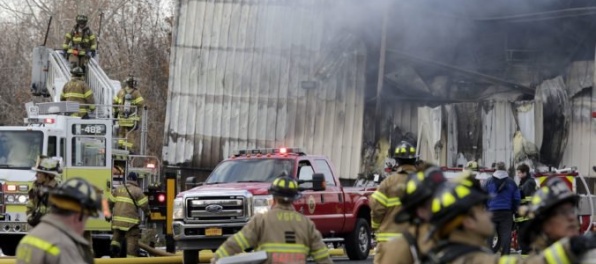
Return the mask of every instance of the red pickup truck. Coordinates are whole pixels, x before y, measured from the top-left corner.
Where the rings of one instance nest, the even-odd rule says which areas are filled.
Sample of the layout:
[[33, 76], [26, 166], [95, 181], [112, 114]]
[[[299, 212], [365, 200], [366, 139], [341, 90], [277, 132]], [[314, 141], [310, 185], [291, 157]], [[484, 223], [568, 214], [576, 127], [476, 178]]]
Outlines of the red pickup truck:
[[338, 177], [334, 172], [332, 163], [324, 156], [308, 155], [299, 149], [293, 148], [241, 150], [219, 164], [203, 184], [184, 192], [179, 193], [174, 201], [173, 216], [173, 232], [177, 248], [183, 250], [184, 263], [197, 263], [198, 250], [209, 249], [214, 250], [230, 236], [238, 231], [256, 214], [267, 212], [272, 204], [272, 196], [267, 192], [272, 181], [284, 172], [300, 181], [312, 181], [313, 176], [324, 177], [325, 187], [322, 191], [311, 190], [313, 183], [309, 182], [300, 185], [305, 189], [302, 198], [294, 202], [296, 210], [312, 219], [326, 241], [337, 245], [342, 243], [349, 258], [353, 260], [367, 259], [371, 246], [370, 207], [368, 198], [372, 190], [353, 187], [342, 187]]

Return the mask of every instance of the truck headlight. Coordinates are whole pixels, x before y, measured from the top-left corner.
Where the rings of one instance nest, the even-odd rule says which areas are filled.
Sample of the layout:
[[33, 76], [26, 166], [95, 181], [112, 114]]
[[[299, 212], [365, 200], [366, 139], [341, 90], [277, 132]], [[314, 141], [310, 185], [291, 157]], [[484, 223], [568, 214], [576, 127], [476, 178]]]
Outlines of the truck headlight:
[[253, 213], [256, 214], [264, 213], [268, 212], [271, 207], [273, 204], [273, 196], [271, 195], [266, 195], [264, 196], [254, 196], [253, 199]]
[[184, 198], [175, 198], [173, 202], [173, 219], [183, 219], [184, 217]]
[[18, 202], [24, 204], [28, 202], [28, 197], [25, 195], [19, 195], [18, 198]]

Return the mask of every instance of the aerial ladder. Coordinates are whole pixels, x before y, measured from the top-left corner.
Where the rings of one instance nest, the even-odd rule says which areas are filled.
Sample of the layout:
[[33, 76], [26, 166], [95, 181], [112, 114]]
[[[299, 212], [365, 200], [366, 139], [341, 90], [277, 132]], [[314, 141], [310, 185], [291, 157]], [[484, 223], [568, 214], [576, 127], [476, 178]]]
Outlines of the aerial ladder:
[[[100, 66], [96, 58], [90, 58], [86, 66], [85, 81], [93, 92], [95, 103], [95, 110], [89, 113], [89, 119], [68, 116], [68, 113], [78, 112], [80, 104], [73, 102], [60, 102], [63, 86], [71, 79], [70, 64], [65, 57], [62, 50], [57, 50], [44, 46], [39, 46], [33, 49], [31, 93], [36, 96], [48, 98], [52, 102], [42, 103], [28, 103], [26, 106], [28, 114], [26, 121], [30, 125], [44, 127], [48, 129], [52, 128], [59, 133], [58, 137], [66, 138], [65, 143], [59, 143], [63, 149], [61, 153], [66, 165], [63, 176], [67, 178], [73, 176], [68, 173], [70, 168], [78, 173], [82, 170], [72, 161], [78, 159], [84, 161], [89, 160], [88, 155], [94, 151], [101, 165], [111, 170], [100, 177], [92, 172], [86, 173], [94, 185], [104, 188], [107, 192], [126, 182], [126, 174], [133, 171], [139, 173], [139, 184], [149, 197], [151, 209], [150, 222], [144, 223], [154, 225], [158, 230], [165, 233], [166, 213], [166, 192], [162, 190], [166, 181], [160, 177], [161, 163], [157, 156], [146, 156], [147, 111], [143, 109], [133, 109], [142, 116], [139, 126], [141, 131], [141, 141], [139, 154], [133, 154], [126, 149], [122, 150], [117, 147], [117, 120], [114, 107], [123, 107], [112, 105], [113, 99], [121, 88], [120, 81], [110, 79]], [[109, 223], [102, 220], [95, 223], [95, 227], [86, 227], [104, 238], [110, 238]], [[94, 140], [95, 146], [90, 147], [89, 140]], [[167, 198], [173, 200], [173, 194], [167, 193]], [[102, 127], [104, 131], [97, 134], [98, 127]], [[39, 124], [31, 123], [31, 120], [38, 120]], [[45, 120], [53, 120], [49, 123], [42, 124]], [[79, 128], [75, 135], [75, 125]], [[124, 169], [118, 172], [117, 167]], [[99, 178], [103, 179], [103, 183], [99, 182]], [[145, 251], [152, 252], [148, 247]]]

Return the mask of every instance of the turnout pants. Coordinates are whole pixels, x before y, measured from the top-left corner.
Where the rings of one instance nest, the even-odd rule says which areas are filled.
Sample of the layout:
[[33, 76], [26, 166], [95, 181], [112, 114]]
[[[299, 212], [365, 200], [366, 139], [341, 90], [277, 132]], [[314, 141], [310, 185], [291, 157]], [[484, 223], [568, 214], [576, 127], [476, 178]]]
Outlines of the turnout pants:
[[139, 228], [136, 226], [126, 231], [115, 229], [113, 231], [113, 235], [111, 243], [112, 253], [116, 255], [121, 255], [120, 249], [122, 248], [122, 243], [125, 242], [126, 244], [126, 258], [133, 257], [138, 257], [139, 248], [139, 241], [141, 237], [141, 233]]

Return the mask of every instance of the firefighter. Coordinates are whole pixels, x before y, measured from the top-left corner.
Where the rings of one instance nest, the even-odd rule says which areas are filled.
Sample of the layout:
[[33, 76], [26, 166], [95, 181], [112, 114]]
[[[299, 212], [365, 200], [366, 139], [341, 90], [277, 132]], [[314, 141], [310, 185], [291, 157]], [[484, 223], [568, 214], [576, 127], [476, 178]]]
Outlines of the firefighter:
[[576, 236], [580, 234], [580, 228], [577, 211], [579, 196], [570, 190], [566, 184], [560, 179], [556, 177], [552, 177], [547, 180], [546, 186], [542, 187], [531, 197], [529, 205], [520, 209], [520, 214], [528, 218], [527, 225], [521, 230], [520, 239], [520, 243], [528, 245], [536, 252], [544, 249], [560, 239], [572, 237]]
[[96, 37], [87, 25], [88, 18], [84, 15], [77, 15], [76, 20], [76, 24], [70, 32], [65, 34], [65, 40], [62, 47], [65, 55], [71, 64], [71, 68], [77, 67], [86, 68], [88, 58], [95, 56], [97, 44], [96, 41]]
[[125, 81], [126, 87], [120, 90], [113, 100], [115, 110], [118, 120], [119, 129], [118, 130], [118, 145], [123, 149], [128, 149], [133, 148], [133, 143], [127, 140], [127, 134], [131, 131], [135, 130], [140, 120], [141, 109], [144, 109], [144, 100], [137, 87], [138, 83], [136, 79], [133, 76], [129, 75]]
[[425, 258], [426, 254], [434, 245], [434, 240], [424, 240], [429, 230], [428, 221], [431, 215], [430, 203], [432, 199], [433, 194], [437, 188], [443, 184], [446, 180], [441, 170], [437, 167], [432, 167], [427, 170], [409, 174], [406, 184], [406, 192], [402, 198], [402, 210], [396, 215], [395, 220], [398, 223], [408, 223], [407, 227], [402, 233], [402, 235], [386, 243], [386, 248], [391, 249], [384, 253], [383, 259], [379, 263], [395, 264], [400, 263], [408, 264], [415, 263], [421, 263]]
[[37, 164], [31, 169], [36, 172], [36, 179], [32, 187], [29, 191], [29, 198], [26, 207], [27, 222], [34, 228], [40, 221], [43, 216], [48, 212], [49, 208], [48, 204], [49, 192], [50, 191], [58, 186], [58, 182], [56, 177], [60, 177], [61, 170], [59, 160], [60, 159], [43, 156], [39, 156], [37, 160]]
[[82, 237], [88, 217], [97, 217], [100, 206], [101, 195], [97, 194], [91, 185], [85, 180], [81, 178], [71, 178], [49, 193], [49, 201], [51, 205], [49, 214], [43, 217], [40, 224], [31, 230], [28, 235], [22, 238], [16, 250], [16, 263], [20, 264], [39, 263], [51, 264], [68, 263], [95, 263], [88, 241]]
[[127, 177], [127, 183], [122, 185], [115, 189], [109, 199], [110, 206], [112, 209], [112, 218], [107, 220], [112, 220], [112, 225], [113, 235], [110, 248], [113, 257], [118, 257], [120, 254], [121, 242], [126, 239], [126, 257], [138, 257], [139, 245], [138, 241], [141, 237], [141, 233], [139, 226], [141, 219], [140, 210], [143, 211], [146, 217], [150, 214], [148, 200], [143, 191], [138, 184], [138, 174], [135, 172], [130, 172]]
[[71, 70], [72, 77], [71, 80], [64, 85], [60, 98], [61, 101], [68, 101], [77, 102], [80, 104], [84, 104], [79, 107], [79, 113], [73, 113], [72, 116], [76, 116], [84, 118], [84, 119], [89, 117], [88, 112], [95, 110], [95, 105], [94, 96], [92, 91], [87, 84], [83, 81], [82, 77], [84, 73], [81, 67], [76, 67]]
[[[537, 190], [537, 184], [534, 178], [530, 175], [529, 166], [525, 164], [520, 164], [516, 169], [516, 175], [520, 178], [520, 182], [519, 187], [521, 195], [521, 206], [529, 206], [533, 196]], [[519, 234], [524, 230], [528, 228], [529, 224], [528, 218], [524, 215], [516, 214], [515, 221], [518, 233]], [[519, 239], [519, 245], [522, 255], [526, 255], [530, 253], [530, 246], [526, 241]]]
[[298, 187], [298, 183], [292, 178], [285, 176], [274, 180], [269, 190], [274, 198], [274, 203], [270, 211], [262, 214], [257, 214], [237, 233], [227, 239], [216, 251], [211, 263], [215, 263], [220, 258], [230, 256], [240, 253], [249, 248], [266, 251], [268, 256], [267, 263], [305, 263], [309, 254], [316, 263], [333, 263], [329, 255], [327, 246], [323, 243], [321, 234], [310, 219], [295, 211], [292, 202], [301, 196]]
[[384, 243], [399, 235], [401, 231], [406, 227], [406, 223], [397, 224], [394, 220], [395, 216], [401, 207], [401, 203], [400, 199], [405, 192], [407, 175], [417, 171], [416, 164], [417, 157], [415, 147], [407, 142], [403, 141], [395, 148], [395, 156], [398, 166], [395, 171], [384, 180], [381, 183], [375, 192], [370, 196], [374, 199], [370, 199], [371, 207], [371, 224], [376, 236], [377, 244], [374, 259], [374, 263], [380, 263], [384, 253]]
[[431, 204], [432, 214], [430, 221], [432, 228], [428, 236], [438, 240], [437, 245], [429, 252], [428, 257], [432, 263], [468, 263], [472, 264], [499, 263], [577, 263], [576, 257], [596, 247], [596, 237], [576, 236], [570, 239], [564, 239], [557, 241], [538, 255], [526, 257], [518, 255], [509, 255], [501, 256], [492, 252], [487, 246], [486, 240], [494, 234], [495, 226], [491, 219], [491, 213], [486, 207], [488, 196], [485, 192], [472, 186], [472, 182], [464, 181], [460, 183], [446, 183], [436, 191]]

